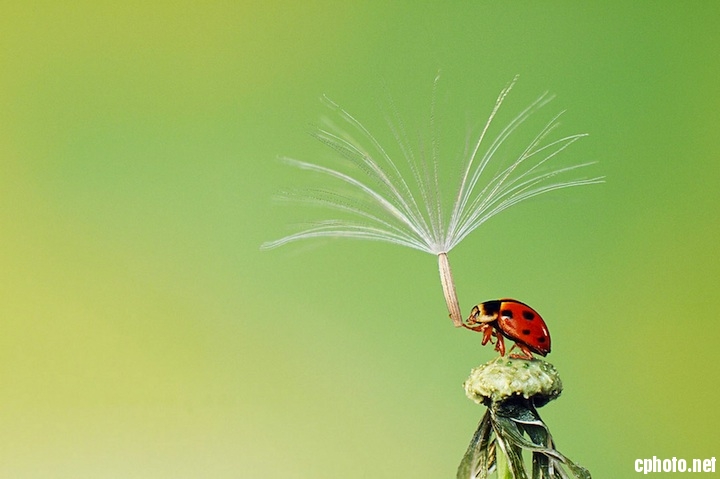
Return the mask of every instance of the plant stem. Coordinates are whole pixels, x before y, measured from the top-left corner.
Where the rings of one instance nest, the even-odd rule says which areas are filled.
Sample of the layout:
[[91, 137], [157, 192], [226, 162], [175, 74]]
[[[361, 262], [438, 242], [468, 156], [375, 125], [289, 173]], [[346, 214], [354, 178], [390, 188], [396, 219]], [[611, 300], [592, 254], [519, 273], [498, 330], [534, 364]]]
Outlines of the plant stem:
[[495, 456], [497, 475], [498, 479], [514, 479], [513, 475], [508, 466], [508, 461], [507, 457], [502, 449], [496, 446], [496, 458]]
[[438, 253], [438, 260], [440, 277], [444, 295], [447, 305], [450, 317], [455, 327], [461, 327], [463, 323], [462, 316], [449, 263], [446, 252]]

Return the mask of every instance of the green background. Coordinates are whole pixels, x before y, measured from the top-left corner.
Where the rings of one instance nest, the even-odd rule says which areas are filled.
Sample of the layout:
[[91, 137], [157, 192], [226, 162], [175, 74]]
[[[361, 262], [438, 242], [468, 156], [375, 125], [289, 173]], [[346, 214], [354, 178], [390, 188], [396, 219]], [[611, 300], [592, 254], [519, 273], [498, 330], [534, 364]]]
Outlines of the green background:
[[516, 73], [521, 76], [498, 121], [505, 122], [546, 89], [558, 95], [549, 110], [564, 110], [562, 133], [591, 133], [564, 154], [565, 162], [598, 161], [591, 174], [606, 175], [606, 184], [544, 195], [493, 218], [450, 254], [463, 311], [480, 301], [505, 296], [520, 298], [541, 311], [554, 335], [551, 359], [565, 380], [564, 396], [541, 411], [563, 453], [589, 468], [595, 477], [633, 477], [635, 458], [706, 458], [720, 455], [718, 396], [720, 193], [720, 9], [712, 2], [355, 2], [129, 2], [4, 2], [0, 12], [0, 477], [17, 478], [327, 478], [452, 477], [483, 410], [465, 398], [461, 385], [471, 368], [495, 356], [478, 335], [453, 328], [447, 317], [433, 256], [387, 244], [347, 240], [303, 242], [267, 252], [259, 244], [292, 232], [294, 224], [325, 216], [320, 212], [272, 201], [277, 191], [305, 183], [308, 176], [277, 161], [279, 155], [320, 161], [328, 152], [306, 132], [324, 111], [318, 100], [325, 93], [383, 135], [386, 128], [378, 109], [387, 88], [412, 126], [421, 129], [429, 110], [432, 79], [441, 70], [440, 93], [450, 98], [444, 120], [448, 153], [471, 125], [485, 120], [497, 94]]

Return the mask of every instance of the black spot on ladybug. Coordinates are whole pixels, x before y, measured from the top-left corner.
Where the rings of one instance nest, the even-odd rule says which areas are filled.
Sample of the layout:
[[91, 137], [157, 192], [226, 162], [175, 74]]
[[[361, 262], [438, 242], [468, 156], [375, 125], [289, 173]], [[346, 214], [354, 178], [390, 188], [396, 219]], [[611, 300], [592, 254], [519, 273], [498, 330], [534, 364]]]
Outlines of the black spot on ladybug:
[[482, 310], [485, 315], [490, 316], [495, 316], [500, 311], [501, 301], [497, 300], [492, 300], [483, 303], [480, 305]]
[[513, 314], [511, 310], [507, 309], [501, 311], [501, 316], [506, 318], [511, 319], [513, 318]]
[[546, 338], [544, 337], [539, 337], [538, 340], [539, 343], [544, 343], [546, 342]]
[[528, 335], [532, 332], [531, 331], [527, 329], [523, 329], [525, 330], [522, 330], [522, 334], [524, 335]]
[[526, 310], [525, 309], [522, 313], [523, 318], [529, 321], [534, 319], [535, 318], [535, 314], [533, 312]]

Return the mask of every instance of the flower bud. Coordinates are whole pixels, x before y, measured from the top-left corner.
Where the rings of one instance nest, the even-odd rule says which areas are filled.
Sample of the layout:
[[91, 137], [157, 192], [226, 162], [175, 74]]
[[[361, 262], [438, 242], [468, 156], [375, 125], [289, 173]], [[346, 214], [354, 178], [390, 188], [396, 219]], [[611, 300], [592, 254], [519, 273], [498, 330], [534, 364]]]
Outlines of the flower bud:
[[553, 365], [545, 361], [537, 359], [527, 360], [498, 357], [493, 360], [472, 370], [469, 378], [465, 381], [464, 386], [467, 397], [479, 404], [489, 405], [500, 402], [514, 395], [521, 396], [532, 401], [535, 407], [540, 407], [559, 396], [562, 391], [562, 383], [558, 373]]

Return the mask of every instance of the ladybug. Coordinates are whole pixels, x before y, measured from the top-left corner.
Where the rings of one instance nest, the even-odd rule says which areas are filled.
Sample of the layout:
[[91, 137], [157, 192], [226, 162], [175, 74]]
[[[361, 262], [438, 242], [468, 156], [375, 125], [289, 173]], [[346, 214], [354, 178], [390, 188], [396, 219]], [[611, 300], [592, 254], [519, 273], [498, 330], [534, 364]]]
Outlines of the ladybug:
[[484, 333], [482, 343], [484, 345], [491, 341], [493, 335], [497, 340], [495, 348], [504, 357], [505, 349], [503, 336], [514, 341], [516, 346], [521, 350], [522, 354], [511, 354], [510, 358], [527, 359], [533, 359], [532, 351], [544, 357], [551, 351], [551, 341], [547, 325], [539, 314], [531, 307], [519, 301], [512, 299], [501, 299], [488, 301], [475, 306], [463, 327], [475, 331]]

